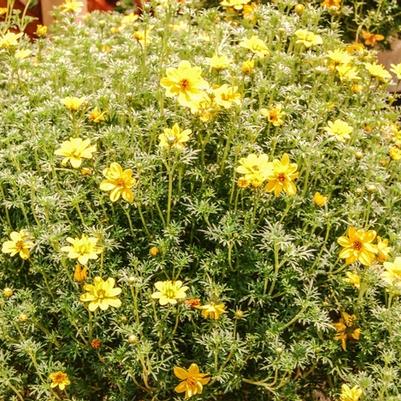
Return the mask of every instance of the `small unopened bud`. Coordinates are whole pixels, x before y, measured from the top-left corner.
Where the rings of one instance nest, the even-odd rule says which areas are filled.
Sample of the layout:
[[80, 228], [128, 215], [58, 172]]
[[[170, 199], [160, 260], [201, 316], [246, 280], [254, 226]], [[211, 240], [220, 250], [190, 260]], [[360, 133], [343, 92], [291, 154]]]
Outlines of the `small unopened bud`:
[[150, 248], [149, 253], [152, 257], [156, 257], [160, 252], [160, 249], [158, 247], [154, 246]]
[[28, 319], [28, 315], [24, 313], [21, 313], [18, 317], [18, 321], [22, 322], [26, 322]]
[[139, 343], [139, 340], [137, 336], [132, 334], [128, 336], [128, 342], [129, 344], [133, 344], [134, 345]]
[[297, 4], [294, 8], [295, 13], [300, 16], [301, 15], [303, 14], [305, 10], [305, 6], [302, 4]]
[[137, 280], [135, 276], [129, 276], [127, 279], [128, 283], [131, 284], [135, 284], [135, 283]]
[[363, 189], [361, 188], [356, 188], [355, 193], [359, 195], [361, 195], [363, 193]]
[[367, 187], [368, 192], [373, 193], [377, 192], [377, 187], [373, 184], [369, 184]]
[[359, 151], [356, 151], [355, 154], [355, 158], [359, 160], [363, 157], [363, 152]]

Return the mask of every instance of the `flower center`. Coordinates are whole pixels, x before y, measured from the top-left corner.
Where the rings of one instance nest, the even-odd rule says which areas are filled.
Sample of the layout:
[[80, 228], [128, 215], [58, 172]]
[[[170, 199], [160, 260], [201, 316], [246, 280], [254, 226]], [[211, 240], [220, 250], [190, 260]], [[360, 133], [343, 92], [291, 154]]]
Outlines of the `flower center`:
[[106, 297], [106, 294], [104, 290], [102, 289], [101, 289], [97, 291], [97, 297], [100, 299], [102, 299]]
[[354, 241], [352, 246], [355, 250], [360, 251], [362, 249], [363, 245], [361, 241], [357, 240], [355, 241]]
[[179, 84], [181, 89], [184, 90], [184, 91], [189, 89], [190, 85], [189, 81], [186, 79], [182, 79], [184, 80], [181, 80]]
[[125, 187], [125, 180], [122, 178], [118, 178], [120, 179], [117, 179], [115, 183], [117, 185], [115, 186], [121, 187]]
[[54, 382], [56, 383], [60, 383], [61, 385], [65, 379], [65, 374], [63, 373], [57, 373], [54, 378]]
[[24, 249], [24, 241], [20, 240], [16, 242], [15, 246], [17, 251], [20, 251]]
[[284, 173], [279, 173], [278, 176], [278, 181], [282, 183], [286, 181], [286, 177]]
[[165, 290], [165, 294], [167, 298], [175, 298], [176, 294], [175, 290], [171, 288], [169, 288]]

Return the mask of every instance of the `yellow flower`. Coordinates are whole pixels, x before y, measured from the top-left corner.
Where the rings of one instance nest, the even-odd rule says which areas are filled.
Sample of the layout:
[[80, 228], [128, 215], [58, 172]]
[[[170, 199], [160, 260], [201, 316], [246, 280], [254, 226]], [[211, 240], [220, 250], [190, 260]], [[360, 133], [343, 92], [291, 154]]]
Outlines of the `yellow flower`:
[[79, 1], [73, 0], [66, 0], [60, 7], [62, 11], [66, 12], [77, 13], [82, 9], [83, 5], [83, 3]]
[[259, 58], [263, 58], [269, 55], [269, 51], [264, 41], [263, 41], [258, 37], [254, 34], [252, 37], [248, 39], [244, 39], [240, 42], [239, 46], [249, 50], [253, 53]]
[[27, 230], [23, 229], [18, 232], [14, 231], [10, 233], [10, 241], [5, 241], [2, 246], [2, 252], [10, 254], [10, 256], [15, 256], [17, 253], [24, 261], [30, 257], [30, 250], [33, 248], [34, 244], [31, 239], [31, 234]]
[[316, 34], [310, 31], [302, 29], [300, 29], [295, 32], [295, 36], [297, 37], [296, 44], [301, 44], [308, 48], [314, 46], [320, 45], [324, 42], [323, 41], [320, 35], [316, 35]]
[[48, 31], [48, 27], [45, 25], [39, 25], [41, 24], [37, 25], [37, 30], [36, 28], [35, 34], [39, 37], [44, 37], [46, 36]]
[[0, 7], [0, 16], [7, 14], [8, 10], [8, 8], [6, 7]]
[[221, 71], [228, 68], [230, 66], [231, 62], [231, 61], [228, 57], [224, 55], [220, 56], [216, 54], [212, 56], [214, 57], [208, 59], [210, 64], [211, 69], [214, 69], [218, 71]]
[[376, 245], [377, 249], [377, 253], [376, 257], [379, 262], [382, 263], [386, 261], [389, 257], [390, 251], [391, 253], [391, 249], [388, 245], [389, 241], [388, 239], [383, 239], [379, 236], [377, 236], [377, 243]]
[[164, 149], [175, 149], [180, 151], [185, 148], [185, 144], [190, 138], [191, 130], [187, 129], [182, 131], [176, 122], [172, 128], [165, 128], [163, 134], [159, 134], [159, 146]]
[[94, 237], [89, 237], [84, 234], [79, 238], [75, 238], [67, 237], [67, 241], [72, 245], [70, 246], [65, 246], [61, 248], [61, 251], [68, 252], [67, 257], [71, 259], [77, 259], [80, 264], [85, 265], [87, 264], [89, 260], [95, 260], [98, 258], [98, 254], [102, 253], [103, 249], [97, 245], [98, 240]]
[[389, 154], [392, 160], [397, 160], [395, 161], [401, 160], [401, 149], [396, 146], [392, 146], [389, 150]]
[[193, 362], [187, 370], [183, 368], [179, 367], [174, 367], [174, 373], [177, 378], [182, 381], [174, 388], [177, 393], [185, 393], [185, 400], [197, 394], [201, 394], [203, 390], [203, 386], [209, 383], [210, 379], [209, 375], [204, 373], [200, 373], [198, 365]]
[[73, 278], [74, 280], [75, 281], [79, 283], [85, 281], [87, 277], [88, 271], [87, 267], [83, 266], [82, 266], [79, 264], [78, 263], [75, 267]]
[[168, 280], [166, 281], [159, 281], [155, 283], [155, 287], [158, 291], [154, 292], [151, 297], [154, 299], [158, 299], [160, 305], [165, 305], [169, 304], [174, 305], [179, 301], [185, 299], [188, 287], [183, 285], [182, 281], [174, 281]]
[[365, 31], [361, 31], [363, 32], [361, 34], [366, 46], [372, 46], [376, 45], [377, 42], [382, 41], [384, 40], [384, 36], [380, 34], [376, 34]]
[[57, 371], [55, 372], [54, 372], [49, 375], [49, 379], [52, 381], [50, 385], [51, 388], [54, 388], [58, 387], [59, 389], [63, 391], [64, 390], [66, 386], [70, 385], [70, 381], [67, 374], [61, 371]]
[[19, 33], [7, 32], [1, 36], [0, 39], [0, 48], [9, 49], [17, 46], [18, 44], [18, 39], [22, 37], [24, 33]]
[[263, 184], [263, 182], [267, 180], [268, 176], [272, 173], [272, 164], [268, 160], [268, 156], [264, 154], [259, 155], [252, 153], [245, 158], [241, 158], [239, 161], [240, 165], [236, 168], [236, 172], [243, 175], [242, 180], [246, 180], [238, 183], [240, 187], [245, 187], [249, 185], [249, 184], [256, 188]]
[[243, 62], [241, 66], [241, 71], [243, 74], [250, 75], [254, 70], [255, 64], [254, 60], [247, 60]]
[[93, 284], [85, 284], [83, 288], [86, 292], [80, 296], [80, 302], [89, 302], [88, 308], [90, 312], [94, 312], [99, 307], [102, 311], [107, 310], [111, 306], [117, 308], [121, 306], [121, 301], [116, 297], [121, 294], [122, 289], [118, 287], [114, 287], [116, 281], [112, 278], [108, 278], [105, 282], [101, 277], [98, 276], [93, 279]]
[[127, 26], [132, 25], [135, 21], [139, 19], [139, 15], [138, 15], [134, 13], [129, 13], [121, 18], [121, 25]]
[[346, 272], [346, 278], [344, 278], [344, 282], [345, 282], [352, 285], [356, 288], [358, 289], [360, 288], [361, 278], [359, 274], [354, 272], [348, 272], [350, 271]]
[[258, 6], [256, 3], [252, 3], [250, 4], [246, 4], [243, 6], [243, 10], [242, 12], [243, 14], [243, 18], [248, 20], [254, 23], [256, 23], [257, 19], [256, 10], [257, 12]]
[[105, 121], [106, 112], [105, 111], [101, 112], [98, 108], [99, 107], [95, 107], [89, 114], [88, 116], [89, 120], [95, 123], [99, 123]]
[[241, 105], [241, 96], [238, 90], [238, 86], [229, 86], [228, 84], [224, 84], [219, 87], [215, 89], [213, 89], [214, 101], [216, 104], [228, 110], [232, 105]]
[[226, 313], [225, 307], [224, 303], [219, 303], [209, 302], [211, 303], [207, 304], [197, 307], [202, 311], [201, 313], [202, 317], [207, 318], [205, 319], [209, 318], [214, 320], [218, 320], [222, 314]]
[[365, 66], [368, 71], [372, 77], [374, 77], [383, 82], [385, 82], [391, 80], [391, 75], [382, 65], [375, 63], [365, 63]]
[[393, 72], [398, 80], [401, 80], [401, 63], [397, 64], [391, 64], [391, 72]]
[[113, 162], [110, 167], [103, 170], [103, 175], [107, 178], [101, 182], [100, 186], [100, 190], [106, 191], [110, 191], [110, 199], [113, 203], [121, 197], [126, 201], [130, 203], [134, 201], [134, 195], [132, 189], [136, 182], [132, 175], [133, 173], [131, 169], [127, 169], [123, 170], [119, 163]]
[[141, 45], [142, 47], [147, 46], [150, 42], [150, 33], [152, 28], [148, 27], [147, 29], [139, 30], [135, 31], [133, 34], [133, 38], [137, 40]]
[[353, 60], [353, 56], [348, 53], [348, 52], [341, 50], [336, 50], [332, 51], [329, 51], [327, 55], [328, 59], [333, 63], [331, 64], [335, 66], [342, 65], [349, 65]]
[[180, 61], [178, 68], [168, 68], [166, 72], [166, 77], [162, 78], [160, 82], [162, 87], [166, 88], [166, 97], [173, 97], [177, 96], [179, 104], [186, 107], [191, 107], [193, 103], [200, 102], [204, 96], [204, 90], [207, 90], [209, 87], [208, 83], [201, 77], [202, 72], [200, 67], [192, 67], [188, 61]]
[[350, 65], [344, 64], [336, 66], [336, 69], [339, 75], [339, 77], [342, 82], [345, 81], [357, 81], [361, 79], [358, 74], [358, 72], [356, 68]]
[[340, 142], [345, 142], [346, 139], [350, 139], [350, 134], [352, 133], [353, 129], [348, 123], [340, 119], [338, 119], [333, 122], [329, 121], [327, 126], [325, 127], [325, 131], [331, 135], [335, 136]]
[[215, 102], [214, 96], [210, 96], [205, 93], [203, 97], [199, 102], [195, 102], [191, 104], [191, 113], [199, 115], [200, 119], [205, 122], [212, 120], [218, 113], [221, 107]]
[[4, 288], [2, 293], [5, 298], [10, 298], [14, 293], [13, 289], [8, 287]]
[[373, 230], [366, 231], [362, 229], [357, 229], [351, 226], [347, 231], [346, 236], [339, 237], [337, 241], [343, 248], [338, 256], [342, 259], [345, 259], [345, 263], [348, 265], [358, 261], [364, 265], [367, 266], [371, 265], [374, 261], [377, 253], [377, 247], [373, 243], [376, 237], [376, 232]]
[[322, 4], [321, 3], [322, 7], [329, 9], [339, 9], [341, 5], [341, 0], [324, 0]]
[[18, 59], [24, 59], [28, 57], [32, 54], [32, 51], [28, 49], [23, 49], [19, 50], [16, 50], [15, 54], [15, 58]]
[[319, 192], [316, 192], [313, 197], [313, 203], [318, 206], [320, 207], [324, 207], [327, 203], [328, 201], [328, 197], [323, 195]]
[[222, 0], [220, 4], [222, 6], [228, 8], [233, 8], [236, 10], [242, 10], [244, 5], [250, 2], [250, 0]]
[[396, 295], [401, 295], [401, 257], [396, 257], [394, 262], [383, 262], [384, 269], [384, 273], [383, 271], [382, 276], [384, 282], [388, 288], [388, 291]]
[[73, 168], [78, 168], [81, 166], [83, 159], [90, 159], [93, 157], [92, 153], [96, 151], [96, 145], [91, 145], [89, 139], [83, 140], [80, 138], [71, 138], [67, 141], [64, 141], [59, 148], [55, 150], [55, 155], [59, 156], [63, 156], [62, 165], [66, 166], [68, 162], [70, 163]]
[[345, 352], [346, 349], [346, 340], [359, 340], [361, 334], [361, 330], [356, 325], [356, 315], [350, 315], [345, 312], [341, 312], [341, 317], [339, 321], [333, 325], [337, 332], [335, 336], [335, 340], [340, 340], [342, 348]]
[[355, 386], [351, 388], [346, 384], [343, 384], [341, 388], [340, 401], [359, 401], [360, 398], [362, 394], [362, 389], [359, 388], [359, 386]]
[[267, 118], [268, 121], [276, 127], [283, 125], [284, 122], [285, 112], [283, 112], [281, 107], [279, 104], [278, 106], [269, 108], [270, 109], [263, 108], [259, 111], [263, 116]]
[[291, 196], [295, 195], [297, 190], [296, 186], [294, 182], [298, 177], [300, 175], [297, 171], [297, 164], [291, 163], [288, 154], [284, 153], [280, 161], [277, 159], [273, 160], [273, 169], [272, 173], [268, 177], [268, 182], [265, 189], [269, 192], [274, 192], [275, 196], [278, 197], [282, 191]]
[[66, 97], [61, 100], [62, 103], [68, 110], [73, 111], [77, 111], [84, 105], [86, 101], [85, 98], [71, 97]]

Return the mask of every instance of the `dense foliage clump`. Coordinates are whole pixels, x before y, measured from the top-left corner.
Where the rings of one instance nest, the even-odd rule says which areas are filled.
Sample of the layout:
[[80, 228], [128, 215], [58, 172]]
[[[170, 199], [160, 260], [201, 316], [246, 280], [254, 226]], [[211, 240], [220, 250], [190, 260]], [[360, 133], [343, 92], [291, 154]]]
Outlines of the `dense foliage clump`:
[[70, 1], [58, 11], [58, 24], [34, 43], [4, 28], [0, 38], [0, 288], [0, 398], [13, 401], [50, 400], [178, 400], [185, 398], [209, 400], [401, 400], [400, 368], [401, 344], [401, 216], [398, 212], [401, 200], [401, 129], [386, 89], [391, 80], [401, 79], [401, 66], [393, 66], [394, 78], [375, 62], [375, 55], [357, 44], [344, 45], [334, 22], [329, 28], [322, 9], [309, 6], [299, 15], [279, 1], [237, 14], [214, 8], [199, 12], [188, 5], [159, 5], [141, 16], [93, 13], [78, 24], [73, 15], [79, 4]]

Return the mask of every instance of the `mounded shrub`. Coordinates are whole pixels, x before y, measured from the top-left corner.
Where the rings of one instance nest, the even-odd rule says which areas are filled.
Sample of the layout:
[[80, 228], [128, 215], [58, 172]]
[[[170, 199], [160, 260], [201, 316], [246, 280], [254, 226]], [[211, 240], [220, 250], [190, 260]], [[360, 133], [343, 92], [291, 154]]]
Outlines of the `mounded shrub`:
[[340, 42], [338, 30], [322, 27], [321, 8], [307, 7], [301, 16], [283, 3], [258, 7], [249, 19], [229, 16], [214, 8], [200, 11], [184, 5], [158, 7], [143, 16], [92, 13], [79, 24], [73, 19], [74, 2], [58, 12], [59, 22], [48, 36], [31, 43], [4, 30], [0, 42], [0, 239], [0, 284], [3, 290], [0, 306], [0, 396], [5, 400], [153, 400], [177, 400], [190, 397], [206, 400], [400, 400], [401, 309], [400, 304], [400, 183], [401, 135], [396, 112], [385, 89], [391, 77], [375, 62], [374, 53]]

